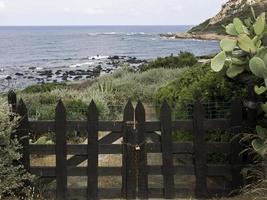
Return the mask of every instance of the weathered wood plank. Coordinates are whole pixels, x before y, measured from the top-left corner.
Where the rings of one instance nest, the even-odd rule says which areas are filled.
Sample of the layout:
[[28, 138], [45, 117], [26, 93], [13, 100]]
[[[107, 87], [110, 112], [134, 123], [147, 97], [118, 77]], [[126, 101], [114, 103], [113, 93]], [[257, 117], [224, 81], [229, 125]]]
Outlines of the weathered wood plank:
[[99, 140], [100, 143], [105, 144], [111, 144], [116, 141], [122, 137], [122, 132], [112, 132], [107, 135], [103, 137]]
[[29, 142], [29, 130], [28, 115], [28, 111], [22, 99], [21, 98], [16, 108], [17, 114], [22, 118], [20, 118], [18, 126], [15, 133], [19, 141], [19, 142], [22, 146], [22, 157], [20, 160], [26, 170], [29, 170], [30, 164]]
[[203, 106], [201, 102], [197, 101], [194, 106], [193, 118], [194, 136], [194, 160], [196, 179], [196, 186], [195, 191], [196, 197], [200, 197], [201, 198], [207, 196], [207, 148], [205, 138], [204, 121], [205, 111]]
[[136, 107], [135, 113], [135, 117], [137, 124], [137, 139], [138, 143], [140, 146], [140, 150], [137, 151], [139, 159], [138, 162], [138, 198], [143, 199], [147, 199], [148, 197], [148, 180], [147, 161], [146, 141], [145, 134], [146, 130], [145, 129], [145, 110], [143, 104], [139, 101]]
[[[47, 133], [48, 131], [50, 132], [55, 130], [54, 123], [54, 121], [45, 120], [43, 121], [31, 121], [29, 122], [31, 131], [35, 133]], [[99, 131], [106, 131], [119, 132], [122, 130], [123, 122], [117, 121], [99, 121]], [[86, 132], [87, 125], [87, 121], [77, 121], [69, 120], [71, 121], [67, 121], [67, 131], [74, 131], [78, 129], [79, 130], [85, 130]]]
[[17, 100], [16, 93], [12, 90], [11, 89], [8, 93], [8, 103], [10, 112], [16, 113], [17, 104]]
[[123, 144], [124, 142], [123, 149], [123, 163], [122, 184], [122, 195], [123, 197], [128, 199], [132, 199], [136, 198], [136, 170], [135, 161], [134, 159], [135, 153], [133, 149], [129, 144], [134, 144], [135, 142], [135, 135], [133, 132], [133, 127], [128, 123], [134, 121], [134, 109], [132, 104], [129, 100], [124, 110], [124, 114], [123, 119], [124, 123], [123, 138]]
[[204, 125], [204, 129], [207, 130], [217, 130], [215, 129], [224, 130], [228, 130], [230, 127], [230, 120], [226, 119], [208, 119], [210, 120], [205, 120]]
[[66, 144], [66, 111], [63, 103], [60, 99], [59, 101], [56, 108], [55, 115], [55, 124], [56, 144], [55, 148], [56, 154], [56, 183], [57, 187], [56, 198], [59, 200], [63, 200], [67, 198], [66, 191], [67, 193], [67, 166], [66, 157], [67, 153]]
[[[231, 142], [231, 154], [232, 174], [232, 188], [233, 190], [240, 189], [240, 188], [243, 184], [243, 178], [241, 173], [242, 169], [241, 167], [236, 165], [242, 165], [242, 157], [240, 153], [243, 149], [239, 142], [241, 138], [241, 137], [236, 136]], [[234, 135], [235, 135], [241, 132], [242, 126], [242, 104], [240, 100], [236, 100], [232, 103], [231, 112], [231, 128]]]
[[[211, 142], [207, 143], [207, 149], [208, 153], [221, 153], [230, 154], [231, 152], [231, 145], [230, 143], [218, 142]], [[55, 145], [48, 145], [30, 144], [29, 146], [29, 150], [30, 154], [48, 155], [52, 155], [55, 154]], [[122, 154], [122, 148], [123, 148], [121, 144], [101, 144], [100, 142], [99, 147], [99, 154]], [[193, 143], [189, 142], [182, 142], [180, 143], [173, 143], [173, 154], [192, 154], [193, 152]], [[84, 155], [86, 158], [87, 152], [87, 145], [83, 144], [68, 144], [67, 147], [67, 154], [70, 155], [77, 155], [82, 156], [85, 160]], [[159, 143], [147, 143], [146, 146], [147, 153], [161, 153], [161, 144]], [[72, 164], [67, 163], [70, 167]]]
[[89, 105], [87, 117], [88, 117], [88, 130], [87, 128], [88, 134], [88, 155], [87, 160], [88, 158], [87, 165], [87, 198], [93, 200], [98, 199], [98, 113], [96, 105], [93, 100]]
[[[35, 133], [44, 133], [54, 131], [54, 122], [52, 121], [47, 121], [43, 120], [45, 121], [31, 121], [29, 122], [30, 126], [30, 130]], [[214, 119], [212, 120], [207, 120], [204, 124], [205, 131], [206, 130], [213, 129], [217, 129], [226, 130], [230, 128], [230, 120], [226, 119]], [[119, 132], [122, 130], [123, 122], [119, 121], [99, 121], [99, 131], [106, 131]], [[172, 126], [173, 130], [193, 131], [192, 122], [191, 120], [180, 120], [178, 121], [172, 121]], [[78, 129], [81, 130], [86, 130], [87, 125], [85, 121], [75, 121], [71, 120], [73, 121], [67, 121], [67, 130], [70, 131], [74, 131]], [[147, 121], [145, 124], [147, 133], [148, 132], [160, 131], [160, 122], [158, 121]]]
[[172, 137], [171, 116], [171, 110], [167, 102], [168, 101], [164, 101], [163, 105], [162, 105], [160, 117], [161, 125], [161, 145], [162, 151], [163, 171], [163, 176], [164, 194], [164, 198], [171, 199], [173, 199], [175, 196], [174, 174], [172, 150]]
[[[207, 176], [224, 176], [231, 177], [232, 175], [231, 173], [232, 167], [229, 163], [224, 165], [207, 165]], [[55, 177], [56, 175], [55, 171], [55, 167], [41, 167], [35, 166], [30, 168], [30, 172], [41, 177]], [[122, 172], [122, 167], [100, 167], [99, 166], [98, 171], [99, 176], [121, 176]], [[176, 165], [178, 166], [174, 166], [174, 174], [177, 175], [195, 175], [194, 166], [195, 165]], [[73, 167], [73, 166], [67, 168], [67, 172], [68, 176], [87, 176], [87, 167]], [[163, 167], [161, 166], [155, 165], [153, 166], [149, 166], [147, 167], [147, 171], [149, 175], [162, 175], [163, 173]]]

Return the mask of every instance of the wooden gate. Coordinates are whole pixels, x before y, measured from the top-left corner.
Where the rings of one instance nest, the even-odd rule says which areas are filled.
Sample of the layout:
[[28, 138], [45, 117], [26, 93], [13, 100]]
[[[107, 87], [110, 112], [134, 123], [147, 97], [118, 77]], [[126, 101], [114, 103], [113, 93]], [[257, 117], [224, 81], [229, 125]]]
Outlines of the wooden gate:
[[[62, 101], [58, 102], [54, 121], [29, 121], [25, 104], [21, 99], [17, 105], [15, 93], [10, 92], [9, 97], [10, 108], [23, 117], [17, 130], [17, 135], [22, 138], [23, 152], [23, 157], [22, 161], [26, 169], [32, 173], [44, 178], [48, 178], [49, 181], [56, 180], [56, 199], [78, 199], [121, 198], [133, 199], [164, 198], [169, 199], [188, 196], [205, 197], [211, 196], [226, 195], [231, 191], [239, 188], [242, 184], [241, 168], [244, 163], [239, 154], [242, 148], [237, 140], [230, 142], [206, 142], [206, 131], [213, 130], [229, 130], [233, 133], [242, 126], [242, 105], [239, 100], [232, 103], [231, 119], [223, 119], [209, 120], [205, 119], [205, 110], [200, 102], [195, 102], [193, 120], [173, 121], [171, 117], [171, 110], [167, 102], [162, 103], [159, 121], [146, 121], [145, 116], [145, 110], [142, 103], [138, 102], [135, 109], [130, 101], [125, 105], [123, 121], [100, 121], [96, 105], [92, 100], [88, 108], [87, 121], [67, 121], [66, 116], [66, 110]], [[29, 133], [34, 134], [46, 133], [50, 131], [55, 132], [56, 137], [54, 145], [45, 145], [29, 144], [29, 138], [23, 137]], [[45, 155], [56, 155], [56, 165], [52, 167], [30, 166], [30, 154]], [[99, 154], [122, 154], [122, 166], [104, 167], [98, 165]], [[67, 144], [66, 136], [68, 131], [72, 131], [77, 129], [86, 131], [88, 135], [87, 144]], [[121, 188], [99, 188], [98, 179], [102, 176], [119, 176], [122, 180]], [[87, 176], [87, 187], [81, 188], [69, 188], [67, 178], [73, 176]], [[180, 130], [192, 132], [193, 136], [193, 142], [173, 142], [172, 133]], [[209, 164], [206, 157], [212, 153], [219, 153], [227, 155], [229, 162], [222, 164]], [[175, 182], [175, 176], [190, 176], [195, 176], [195, 185], [190, 187], [183, 187]], [[192, 156], [192, 164], [181, 164], [173, 163], [177, 154], [186, 154]], [[148, 165], [148, 158], [150, 153], [161, 153], [162, 165]], [[149, 182], [149, 176], [162, 175], [163, 182], [162, 187], [151, 188]], [[99, 139], [99, 133], [103, 131], [110, 133]], [[87, 166], [79, 166], [77, 165], [87, 160]], [[114, 142], [122, 138], [120, 145]], [[216, 180], [223, 177], [223, 182]]]

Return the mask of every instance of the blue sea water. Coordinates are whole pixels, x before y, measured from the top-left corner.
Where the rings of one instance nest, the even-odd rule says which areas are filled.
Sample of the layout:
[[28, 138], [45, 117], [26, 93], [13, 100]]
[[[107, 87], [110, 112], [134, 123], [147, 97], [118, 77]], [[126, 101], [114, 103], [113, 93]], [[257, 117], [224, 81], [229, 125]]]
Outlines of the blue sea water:
[[153, 59], [162, 56], [167, 56], [171, 54], [176, 54], [180, 51], [189, 51], [197, 55], [202, 55], [218, 52], [218, 42], [214, 41], [186, 40], [178, 40], [162, 38], [158, 35], [161, 33], [178, 32], [186, 32], [191, 26], [65, 26], [54, 26], [52, 27], [0, 27], [0, 80], [8, 75], [12, 75], [16, 72], [22, 72], [27, 71], [30, 67], [34, 67], [38, 69], [52, 69], [72, 66], [78, 64], [91, 62], [89, 58], [98, 55], [105, 57], [115, 55], [136, 57], [139, 59]]
[[89, 57], [98, 55], [107, 56], [115, 55], [126, 56], [133, 56], [139, 58], [149, 59], [178, 53], [180, 51], [190, 51], [197, 55], [209, 54], [218, 51], [218, 42], [212, 41], [184, 40], [172, 40], [160, 38], [158, 33], [179, 32], [183, 32], [189, 29], [189, 26], [77, 26], [73, 27], [70, 26], [66, 27], [0, 27], [0, 67], [8, 66], [17, 67], [24, 66], [51, 67], [71, 64]]

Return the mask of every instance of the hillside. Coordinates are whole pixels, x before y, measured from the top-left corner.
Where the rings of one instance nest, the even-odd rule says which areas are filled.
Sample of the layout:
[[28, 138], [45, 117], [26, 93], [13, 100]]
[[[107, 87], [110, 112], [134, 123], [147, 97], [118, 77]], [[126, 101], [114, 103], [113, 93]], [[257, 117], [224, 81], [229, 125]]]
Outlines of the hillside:
[[225, 4], [223, 5], [221, 11], [215, 16], [214, 17], [207, 20], [199, 25], [192, 28], [189, 32], [190, 33], [211, 33], [224, 34], [224, 28], [221, 26], [229, 23], [234, 19], [232, 18], [238, 17], [242, 19], [244, 19], [251, 15], [251, 11], [250, 6], [251, 6], [255, 9], [256, 15], [267, 10], [267, 0], [230, 0]]

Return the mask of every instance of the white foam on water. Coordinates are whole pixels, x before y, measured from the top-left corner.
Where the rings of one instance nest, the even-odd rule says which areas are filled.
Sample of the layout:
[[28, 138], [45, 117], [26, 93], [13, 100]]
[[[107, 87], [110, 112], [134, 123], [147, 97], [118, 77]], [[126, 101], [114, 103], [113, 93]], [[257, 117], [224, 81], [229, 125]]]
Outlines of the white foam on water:
[[84, 62], [86, 63], [81, 63], [75, 64], [68, 66], [71, 68], [75, 68], [85, 66], [90, 66], [94, 64], [94, 62]]
[[156, 35], [152, 33], [138, 32], [129, 32], [131, 33], [127, 32], [129, 33], [125, 32], [98, 32], [98, 33], [96, 32], [94, 33], [88, 33], [88, 36], [92, 36], [105, 35], [118, 35], [127, 36], [142, 35]]
[[90, 60], [97, 60], [106, 59], [110, 56], [106, 56], [96, 55], [98, 56], [93, 56], [87, 58]]

